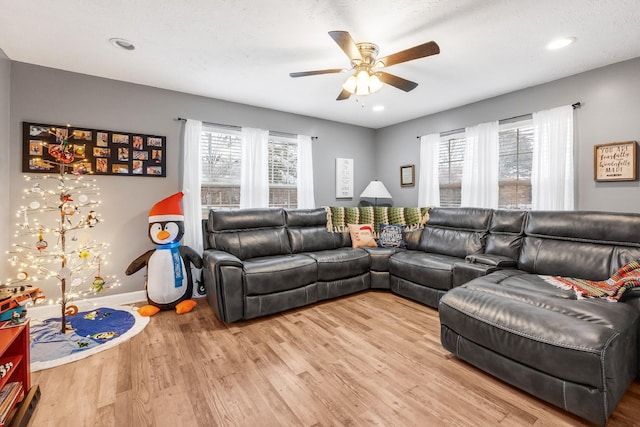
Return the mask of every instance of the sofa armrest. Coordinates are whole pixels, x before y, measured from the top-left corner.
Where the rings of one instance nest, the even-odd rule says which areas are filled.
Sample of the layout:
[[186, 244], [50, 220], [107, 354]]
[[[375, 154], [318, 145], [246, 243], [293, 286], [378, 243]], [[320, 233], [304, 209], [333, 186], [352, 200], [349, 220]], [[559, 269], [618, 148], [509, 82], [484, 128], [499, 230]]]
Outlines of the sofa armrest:
[[456, 287], [468, 282], [478, 277], [485, 276], [499, 269], [498, 267], [486, 264], [466, 262], [461, 261], [454, 264], [453, 269], [452, 286]]
[[484, 264], [500, 268], [505, 268], [514, 267], [518, 264], [514, 259], [504, 256], [492, 254], [474, 254], [466, 256], [465, 260], [470, 263], [474, 263]]
[[226, 322], [231, 322], [242, 320], [244, 316], [243, 271], [243, 264], [241, 260], [232, 254], [222, 251], [209, 249], [204, 251], [203, 256], [203, 280], [209, 304], [214, 310], [219, 319]]

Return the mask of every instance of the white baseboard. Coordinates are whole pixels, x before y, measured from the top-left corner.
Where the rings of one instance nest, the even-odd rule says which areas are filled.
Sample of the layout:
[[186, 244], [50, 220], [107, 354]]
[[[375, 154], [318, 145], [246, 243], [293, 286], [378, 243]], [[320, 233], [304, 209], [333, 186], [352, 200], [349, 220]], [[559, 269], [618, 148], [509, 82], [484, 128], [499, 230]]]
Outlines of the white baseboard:
[[[104, 296], [70, 302], [70, 305], [77, 305], [80, 311], [85, 311], [97, 306], [114, 306], [138, 303], [147, 301], [146, 291], [142, 290], [133, 292]], [[44, 319], [61, 316], [61, 307], [57, 304], [50, 304], [48, 305], [32, 306], [27, 309], [28, 317], [35, 319]]]

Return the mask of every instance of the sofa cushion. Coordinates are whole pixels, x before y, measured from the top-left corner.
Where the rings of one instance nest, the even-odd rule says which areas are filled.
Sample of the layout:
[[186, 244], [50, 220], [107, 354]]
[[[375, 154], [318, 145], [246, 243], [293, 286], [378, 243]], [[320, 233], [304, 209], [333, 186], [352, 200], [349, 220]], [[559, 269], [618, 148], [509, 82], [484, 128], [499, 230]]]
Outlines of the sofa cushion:
[[405, 230], [404, 238], [406, 249], [411, 250], [418, 250], [422, 234], [423, 229], [413, 230], [409, 231]]
[[526, 216], [526, 211], [495, 210], [492, 216], [486, 243], [485, 253], [507, 257], [513, 260], [517, 260], [522, 243]]
[[227, 211], [211, 210], [209, 214], [208, 226], [209, 232], [209, 243], [212, 248], [228, 252], [242, 260], [258, 257], [289, 254], [291, 250], [285, 224], [284, 210], [280, 208], [271, 208], [267, 209], [244, 209], [233, 211]]
[[605, 280], [617, 271], [622, 265], [640, 258], [640, 215], [599, 212], [579, 212], [575, 211], [561, 212], [533, 211], [529, 213], [525, 231], [525, 237], [518, 261], [518, 268], [532, 273], [580, 278], [590, 280]]
[[317, 281], [329, 281], [343, 279], [358, 276], [368, 272], [370, 268], [370, 258], [367, 252], [362, 249], [341, 248], [339, 249], [315, 252], [311, 252], [304, 254], [317, 261], [318, 277]]
[[290, 227], [299, 227], [322, 226], [327, 230], [327, 211], [323, 208], [318, 208], [314, 209], [284, 209], [286, 225]]
[[524, 234], [529, 236], [548, 237], [555, 237], [568, 240], [577, 239], [581, 241], [589, 241], [606, 242], [619, 244], [625, 242], [635, 246], [640, 246], [640, 214], [601, 212], [575, 211], [530, 211]]
[[259, 257], [289, 254], [291, 250], [287, 233], [284, 227], [276, 228], [254, 229], [249, 229], [241, 231], [235, 231], [215, 232], [211, 233], [214, 248], [220, 250], [230, 253], [243, 260]]
[[489, 226], [493, 212], [491, 209], [479, 208], [469, 208], [464, 207], [460, 208], [432, 208], [429, 212], [429, 218], [426, 225], [459, 229], [486, 231]]
[[452, 272], [454, 264], [461, 261], [460, 258], [440, 254], [426, 253], [419, 251], [400, 251], [393, 255], [389, 260], [389, 271], [391, 275], [395, 276], [414, 283], [436, 289], [443, 290], [451, 289], [452, 285]]
[[392, 247], [388, 248], [378, 247], [374, 248], [372, 247], [362, 248], [369, 254], [371, 262], [370, 271], [385, 272], [389, 272], [389, 260], [392, 255], [402, 250]]
[[439, 228], [427, 226], [422, 231], [419, 247], [420, 251], [446, 255], [459, 258], [464, 258], [468, 255], [475, 254], [483, 252], [484, 242], [484, 233], [474, 232], [475, 231], [462, 230]]
[[371, 247], [376, 247], [378, 246], [373, 236], [373, 224], [349, 224], [348, 226], [352, 244], [352, 248]]
[[425, 252], [441, 254], [462, 258], [468, 255], [483, 252], [487, 232], [491, 219], [492, 209], [470, 208], [434, 208], [429, 211], [429, 219], [421, 233], [418, 249]]
[[343, 246], [343, 236], [339, 233], [332, 233], [327, 231], [326, 226], [310, 226], [297, 228], [289, 226], [287, 230], [291, 246], [292, 252], [297, 253], [326, 250], [339, 248]]
[[291, 247], [293, 253], [297, 253], [335, 249], [344, 246], [343, 236], [339, 233], [333, 233], [327, 230], [327, 214], [326, 210], [322, 208], [316, 209], [305, 209], [285, 210], [285, 215], [288, 235]]
[[535, 237], [525, 237], [520, 255], [518, 259], [518, 268], [525, 271], [538, 274], [571, 277], [577, 277], [590, 280], [605, 280], [618, 270], [621, 266], [640, 257], [640, 248], [631, 248], [586, 242], [576, 242]]
[[221, 210], [211, 209], [208, 218], [208, 228], [210, 232], [231, 231], [270, 227], [280, 227], [285, 225], [285, 213], [283, 208], [256, 208], [255, 209]]
[[380, 224], [380, 236], [378, 240], [378, 247], [406, 248], [406, 244], [404, 240], [404, 234], [405, 226], [396, 224]]
[[317, 267], [315, 259], [299, 254], [288, 255], [256, 258], [245, 260], [243, 264], [243, 273], [244, 279], [245, 295], [260, 295], [289, 290], [317, 282]]
[[518, 274], [511, 276], [497, 272], [474, 280], [449, 292], [441, 299], [439, 309], [442, 325], [478, 345], [488, 348], [501, 355], [544, 373], [574, 383], [584, 384], [601, 390], [607, 387], [604, 379], [618, 377], [618, 371], [624, 371], [623, 377], [627, 378], [631, 369], [635, 376], [636, 364], [627, 355], [636, 348], [637, 330], [640, 313], [632, 307], [625, 304], [614, 304], [601, 300], [576, 300], [573, 292], [555, 288], [536, 275], [528, 274]]

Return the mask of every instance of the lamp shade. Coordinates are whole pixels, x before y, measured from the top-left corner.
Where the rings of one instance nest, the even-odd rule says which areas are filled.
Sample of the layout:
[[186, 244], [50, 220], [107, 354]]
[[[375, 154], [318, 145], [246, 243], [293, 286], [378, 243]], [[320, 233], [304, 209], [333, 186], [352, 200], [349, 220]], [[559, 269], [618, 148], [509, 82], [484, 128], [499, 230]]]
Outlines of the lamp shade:
[[382, 182], [377, 180], [372, 180], [367, 186], [360, 196], [362, 198], [392, 198], [391, 194], [388, 191]]

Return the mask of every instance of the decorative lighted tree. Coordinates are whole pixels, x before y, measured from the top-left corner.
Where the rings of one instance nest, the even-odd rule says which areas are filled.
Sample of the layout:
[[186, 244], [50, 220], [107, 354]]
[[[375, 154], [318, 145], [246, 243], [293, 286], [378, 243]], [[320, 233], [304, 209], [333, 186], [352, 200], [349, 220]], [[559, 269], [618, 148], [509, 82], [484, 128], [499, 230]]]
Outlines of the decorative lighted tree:
[[[52, 129], [56, 134], [56, 144], [45, 147], [56, 161], [42, 160], [42, 166], [52, 170], [58, 169], [59, 173], [52, 175], [24, 176], [27, 183], [23, 196], [24, 204], [19, 208], [13, 247], [9, 253], [10, 263], [18, 268], [17, 281], [38, 286], [38, 282], [56, 280], [60, 288], [60, 297], [48, 299], [50, 304], [57, 303], [61, 305], [61, 333], [67, 332], [67, 316], [75, 314], [78, 308], [69, 304], [73, 301], [100, 292], [107, 288], [120, 285], [115, 278], [102, 275], [101, 268], [106, 264], [105, 251], [108, 245], [90, 238], [89, 231], [102, 221], [96, 211], [100, 204], [99, 191], [94, 180], [85, 175], [89, 171], [82, 152], [74, 152], [68, 140], [66, 129]], [[7, 284], [17, 283], [15, 279]]]

